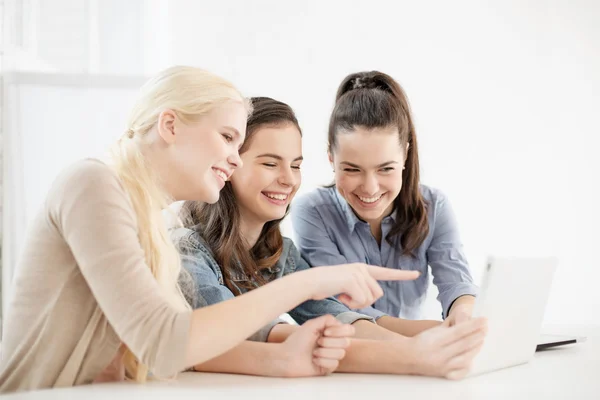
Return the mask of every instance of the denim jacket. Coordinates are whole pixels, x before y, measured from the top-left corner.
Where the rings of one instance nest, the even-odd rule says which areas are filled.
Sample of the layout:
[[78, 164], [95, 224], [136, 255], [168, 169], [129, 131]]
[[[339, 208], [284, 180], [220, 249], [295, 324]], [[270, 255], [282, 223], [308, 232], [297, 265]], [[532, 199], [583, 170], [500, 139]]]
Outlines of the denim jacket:
[[[171, 236], [181, 254], [182, 264], [182, 273], [180, 277], [180, 284], [187, 300], [194, 309], [218, 303], [236, 297], [225, 284], [222, 271], [209, 247], [196, 229], [179, 228], [172, 231]], [[321, 300], [309, 300], [289, 311], [289, 315], [300, 324], [317, 317], [328, 314], [334, 315], [341, 322], [350, 324], [362, 319], [374, 322], [373, 318], [350, 310], [335, 298], [331, 297]], [[284, 238], [282, 255], [276, 264], [267, 270], [263, 271], [263, 278], [268, 282], [292, 273], [311, 268], [301, 256], [291, 239]], [[266, 341], [271, 330], [276, 324], [286, 322], [278, 318], [247, 339], [257, 341]], [[240, 288], [242, 293], [248, 291], [235, 284], [236, 282], [247, 281], [247, 277], [240, 272], [231, 271], [230, 275], [232, 283]]]

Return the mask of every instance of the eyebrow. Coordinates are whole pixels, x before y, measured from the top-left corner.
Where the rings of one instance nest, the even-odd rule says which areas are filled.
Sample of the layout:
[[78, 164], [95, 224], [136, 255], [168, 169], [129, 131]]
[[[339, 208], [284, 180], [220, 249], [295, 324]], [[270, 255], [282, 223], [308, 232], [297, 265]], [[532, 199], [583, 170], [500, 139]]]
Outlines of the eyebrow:
[[[272, 158], [283, 161], [283, 157], [279, 156], [279, 155], [271, 153], [264, 153], [266, 154], [262, 154], [255, 157], [257, 158], [266, 157]], [[292, 160], [293, 161], [301, 161], [303, 160], [303, 156], [299, 156]]]
[[[398, 162], [396, 161], [388, 161], [386, 162], [385, 162], [376, 166], [377, 168], [381, 168], [394, 164], [398, 164]], [[343, 161], [339, 163], [342, 164], [344, 164], [354, 168], [362, 168], [358, 165], [347, 161]]]

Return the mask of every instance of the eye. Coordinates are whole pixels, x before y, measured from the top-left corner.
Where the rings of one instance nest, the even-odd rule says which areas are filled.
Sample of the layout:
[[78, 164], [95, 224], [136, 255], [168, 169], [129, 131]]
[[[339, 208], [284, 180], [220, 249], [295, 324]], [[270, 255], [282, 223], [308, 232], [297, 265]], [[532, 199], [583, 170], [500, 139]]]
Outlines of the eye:
[[299, 165], [292, 165], [291, 168], [298, 170], [302, 169], [301, 168], [301, 166]]
[[271, 167], [270, 168], [276, 167], [276, 164], [274, 163], [265, 163], [261, 164], [267, 167]]
[[360, 171], [356, 168], [344, 168], [343, 171], [352, 173], [357, 172], [358, 172]]
[[396, 169], [392, 167], [385, 167], [380, 170], [383, 172], [390, 172]]
[[227, 141], [225, 142], [231, 143], [233, 140], [233, 136], [230, 134], [226, 133], [222, 133], [223, 138]]

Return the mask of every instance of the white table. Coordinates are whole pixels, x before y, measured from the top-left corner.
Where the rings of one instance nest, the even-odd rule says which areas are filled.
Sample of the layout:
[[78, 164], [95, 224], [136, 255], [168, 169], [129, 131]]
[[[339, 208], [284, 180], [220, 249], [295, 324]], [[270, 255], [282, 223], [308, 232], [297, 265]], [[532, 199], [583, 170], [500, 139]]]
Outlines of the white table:
[[373, 400], [400, 399], [439, 400], [500, 399], [514, 400], [523, 399], [600, 399], [600, 326], [560, 327], [545, 327], [544, 333], [564, 333], [588, 336], [586, 342], [539, 352], [530, 363], [459, 381], [450, 381], [433, 378], [405, 376], [351, 374], [335, 374], [325, 377], [294, 379], [280, 379], [221, 374], [187, 373], [181, 374], [177, 380], [172, 382], [154, 382], [143, 385], [128, 383], [102, 384], [15, 394], [2, 396], [5, 400], [66, 399], [72, 398], [88, 400], [101, 399], [207, 399], [280, 399], [284, 400], [303, 399], [307, 400], [320, 399], [350, 399]]

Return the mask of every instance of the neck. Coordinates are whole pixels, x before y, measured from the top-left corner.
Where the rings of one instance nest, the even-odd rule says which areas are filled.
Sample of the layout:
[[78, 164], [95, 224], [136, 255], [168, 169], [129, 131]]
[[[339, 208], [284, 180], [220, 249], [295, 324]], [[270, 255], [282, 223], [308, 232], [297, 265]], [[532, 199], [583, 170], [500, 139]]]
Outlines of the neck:
[[170, 169], [168, 161], [163, 155], [163, 151], [159, 142], [153, 141], [149, 143], [140, 143], [140, 149], [142, 156], [145, 160], [148, 168], [152, 169], [152, 171], [162, 188], [170, 197], [176, 201], [181, 197], [174, 188], [179, 188], [176, 175], [167, 177], [163, 175], [163, 171], [169, 171]]
[[257, 242], [264, 226], [264, 222], [258, 221], [256, 219], [246, 215], [241, 209], [240, 212], [240, 231], [242, 235], [246, 240], [250, 250]]
[[382, 235], [382, 229], [381, 227], [383, 219], [388, 216], [393, 212], [394, 205], [392, 203], [379, 218], [370, 221], [366, 221], [369, 225], [372, 234], [376, 240], [379, 245], [381, 245]]
[[381, 222], [369, 222], [370, 229], [373, 236], [376, 240], [380, 246], [382, 233], [381, 226]]

